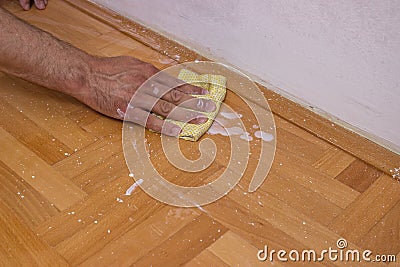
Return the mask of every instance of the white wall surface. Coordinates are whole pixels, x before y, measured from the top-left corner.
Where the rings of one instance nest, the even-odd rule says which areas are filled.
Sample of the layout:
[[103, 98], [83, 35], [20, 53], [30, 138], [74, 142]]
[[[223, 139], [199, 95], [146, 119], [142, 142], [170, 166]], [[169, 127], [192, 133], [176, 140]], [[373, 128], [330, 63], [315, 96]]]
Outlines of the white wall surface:
[[399, 152], [400, 142], [400, 2], [381, 0], [337, 0], [333, 1], [313, 0], [173, 0], [122, 0], [118, 1], [94, 0], [99, 3], [165, 34], [207, 56], [230, 64], [279, 88], [299, 101], [313, 106], [367, 133], [370, 138]]

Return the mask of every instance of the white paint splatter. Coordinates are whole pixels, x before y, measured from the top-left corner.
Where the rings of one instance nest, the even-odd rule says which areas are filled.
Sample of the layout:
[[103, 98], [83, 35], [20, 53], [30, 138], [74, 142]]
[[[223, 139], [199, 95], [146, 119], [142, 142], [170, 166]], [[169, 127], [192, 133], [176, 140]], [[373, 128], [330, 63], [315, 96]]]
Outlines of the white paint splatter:
[[204, 105], [204, 103], [203, 99], [199, 98], [197, 103], [197, 107], [198, 109], [202, 109]]
[[158, 59], [158, 61], [159, 63], [167, 65], [167, 64], [171, 64], [175, 61], [173, 59], [169, 58], [166, 58], [162, 59]]
[[220, 134], [224, 136], [227, 136], [228, 134], [225, 130], [219, 123], [215, 122], [214, 122], [208, 130], [207, 133], [214, 135], [215, 134]]
[[395, 168], [392, 170], [391, 168], [390, 173], [391, 173], [393, 178], [398, 181], [400, 182], [400, 167], [396, 168]]
[[209, 128], [208, 132], [209, 134], [214, 135], [219, 134], [224, 136], [241, 135], [245, 133], [245, 131], [241, 128], [236, 126], [228, 128], [225, 128], [220, 125], [221, 124], [215, 123]]
[[117, 114], [122, 118], [126, 117], [125, 116], [125, 114], [124, 111], [123, 113], [121, 109], [117, 108]]
[[247, 132], [243, 133], [245, 134], [240, 135], [240, 138], [247, 141], [252, 141], [253, 139], [253, 137]]
[[272, 134], [261, 131], [256, 131], [254, 135], [255, 135], [255, 137], [263, 140], [264, 141], [268, 142], [274, 140], [274, 136]]
[[153, 92], [154, 95], [157, 96], [158, 96], [159, 90], [157, 87], [154, 87]]
[[132, 146], [134, 149], [137, 155], [139, 155], [138, 148], [137, 149], [137, 144], [136, 140], [133, 140], [132, 142]]
[[135, 189], [140, 185], [143, 183], [143, 179], [139, 179], [139, 180], [129, 187], [126, 191], [125, 195], [126, 195], [130, 196]]
[[121, 203], [123, 202], [123, 200], [117, 197], [116, 200]]
[[240, 118], [238, 119], [242, 118], [242, 114], [239, 114], [235, 112], [234, 113], [224, 112], [222, 112], [221, 110], [220, 115], [228, 119], [233, 119]]
[[227, 132], [229, 136], [234, 135], [241, 135], [245, 133], [245, 132], [242, 128], [235, 126], [234, 127], [226, 128], [226, 132]]
[[205, 213], [208, 213], [206, 210], [199, 205], [197, 204], [194, 205], [200, 210]]

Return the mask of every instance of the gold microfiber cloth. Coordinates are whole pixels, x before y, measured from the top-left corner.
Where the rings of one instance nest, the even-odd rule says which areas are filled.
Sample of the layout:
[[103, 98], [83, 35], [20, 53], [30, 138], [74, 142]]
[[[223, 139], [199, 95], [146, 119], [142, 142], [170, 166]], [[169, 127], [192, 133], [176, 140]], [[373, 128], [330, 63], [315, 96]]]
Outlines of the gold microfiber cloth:
[[201, 98], [209, 99], [213, 101], [216, 105], [216, 110], [209, 113], [201, 112], [209, 118], [205, 123], [199, 125], [181, 122], [168, 119], [166, 120], [181, 127], [182, 131], [179, 138], [191, 141], [197, 141], [211, 126], [215, 117], [216, 117], [219, 111], [221, 104], [225, 97], [226, 93], [226, 78], [221, 75], [206, 74], [202, 75], [198, 75], [197, 73], [184, 69], [182, 69], [178, 76], [179, 79], [185, 81], [185, 82], [208, 90], [210, 94], [204, 95], [193, 95], [194, 97]]

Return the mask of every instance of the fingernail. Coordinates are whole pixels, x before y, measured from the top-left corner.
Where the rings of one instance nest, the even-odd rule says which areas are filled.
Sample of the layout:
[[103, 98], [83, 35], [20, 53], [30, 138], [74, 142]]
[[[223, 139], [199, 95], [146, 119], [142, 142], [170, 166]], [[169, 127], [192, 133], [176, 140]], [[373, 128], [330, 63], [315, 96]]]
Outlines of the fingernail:
[[38, 5], [39, 10], [40, 9], [44, 9], [45, 7], [44, 3], [42, 2], [41, 1]]
[[175, 127], [171, 127], [168, 132], [168, 135], [174, 136], [178, 136], [181, 132], [181, 128], [177, 126], [173, 126]]
[[211, 112], [215, 110], [216, 108], [216, 107], [215, 103], [211, 101], [207, 101], [206, 104], [205, 108], [207, 112]]
[[28, 10], [30, 9], [30, 4], [28, 3], [24, 5], [23, 8], [23, 9], [27, 11]]

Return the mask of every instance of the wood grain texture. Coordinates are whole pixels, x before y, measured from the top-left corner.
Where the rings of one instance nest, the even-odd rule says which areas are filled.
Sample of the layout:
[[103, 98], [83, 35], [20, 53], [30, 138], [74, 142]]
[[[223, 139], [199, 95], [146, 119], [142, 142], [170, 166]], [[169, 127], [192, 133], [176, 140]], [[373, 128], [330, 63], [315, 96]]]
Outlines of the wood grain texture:
[[357, 160], [350, 165], [341, 173], [335, 178], [338, 180], [356, 190], [361, 193], [371, 186], [371, 184], [375, 182], [382, 174], [381, 172], [365, 163], [359, 160]]
[[[267, 179], [255, 193], [248, 193], [247, 189], [259, 159], [261, 141], [257, 138], [250, 142], [250, 160], [239, 184], [229, 193], [217, 201], [200, 208], [179, 208], [167, 205], [154, 199], [137, 187], [129, 197], [124, 193], [135, 181], [129, 174], [122, 149], [121, 122], [101, 115], [72, 98], [0, 73], [0, 201], [0, 265], [7, 266], [216, 266], [342, 266], [341, 262], [325, 261], [316, 263], [272, 262], [258, 262], [256, 253], [266, 245], [271, 249], [299, 250], [336, 248], [338, 238], [347, 238], [349, 249], [370, 249], [375, 254], [397, 255], [400, 261], [400, 184], [388, 175], [388, 168], [400, 166], [397, 155], [328, 121], [282, 97], [262, 87], [274, 113], [277, 135], [277, 147], [273, 164]], [[206, 59], [192, 51], [110, 11], [101, 9], [84, 0], [50, 0], [46, 11], [22, 11], [17, 1], [0, 0], [2, 6], [21, 18], [92, 54], [103, 56], [130, 55], [151, 63], [161, 69], [178, 63], [173, 57], [179, 53], [181, 61]], [[235, 166], [228, 167], [231, 151], [229, 137], [206, 134], [217, 146], [215, 161], [205, 170], [195, 173], [188, 173], [173, 166], [167, 159], [162, 149], [160, 135], [146, 131], [147, 147], [154, 168], [171, 182], [184, 186], [200, 186], [216, 179], [225, 171], [236, 171]], [[251, 111], [237, 95], [229, 91], [226, 100], [230, 107], [244, 116], [246, 129], [254, 135], [253, 124], [257, 124]], [[180, 149], [187, 158], [194, 160], [200, 156], [199, 144], [180, 140]], [[388, 266], [398, 266], [397, 262]]]
[[20, 218], [17, 217], [12, 210], [5, 207], [4, 205], [0, 205], [0, 227], [1, 231], [0, 236], [0, 265], [5, 266], [68, 266], [67, 262], [58, 254], [54, 250], [54, 249], [46, 244], [35, 235], [27, 226], [27, 224], [21, 222]]
[[342, 236], [347, 238], [347, 239], [355, 242], [360, 239], [372, 229], [400, 200], [400, 188], [398, 182], [384, 174], [365, 191], [340, 214], [333, 221], [329, 227], [334, 230]]
[[0, 155], [0, 160], [22, 178], [30, 185], [41, 194], [50, 202], [54, 204], [59, 210], [63, 210], [79, 200], [83, 199], [87, 195], [69, 180], [62, 176], [49, 165], [26, 147], [20, 143], [12, 136], [4, 130], [0, 128], [0, 141], [2, 144], [2, 152]]
[[[265, 93], [265, 97], [269, 100], [269, 105], [274, 113], [309, 132], [370, 164], [389, 175], [391, 169], [396, 168], [400, 165], [400, 155], [397, 154], [331, 121], [313, 112], [313, 107], [304, 107], [284, 97], [262, 85], [258, 84], [261, 90]], [[203, 60], [208, 61], [209, 59], [172, 40], [149, 29], [138, 23], [125, 18], [113, 11], [102, 7], [85, 0], [67, 0], [67, 2], [75, 7], [114, 28], [132, 38], [148, 46], [162, 54], [174, 58], [175, 55], [179, 55], [179, 62], [188, 62], [196, 60]]]

